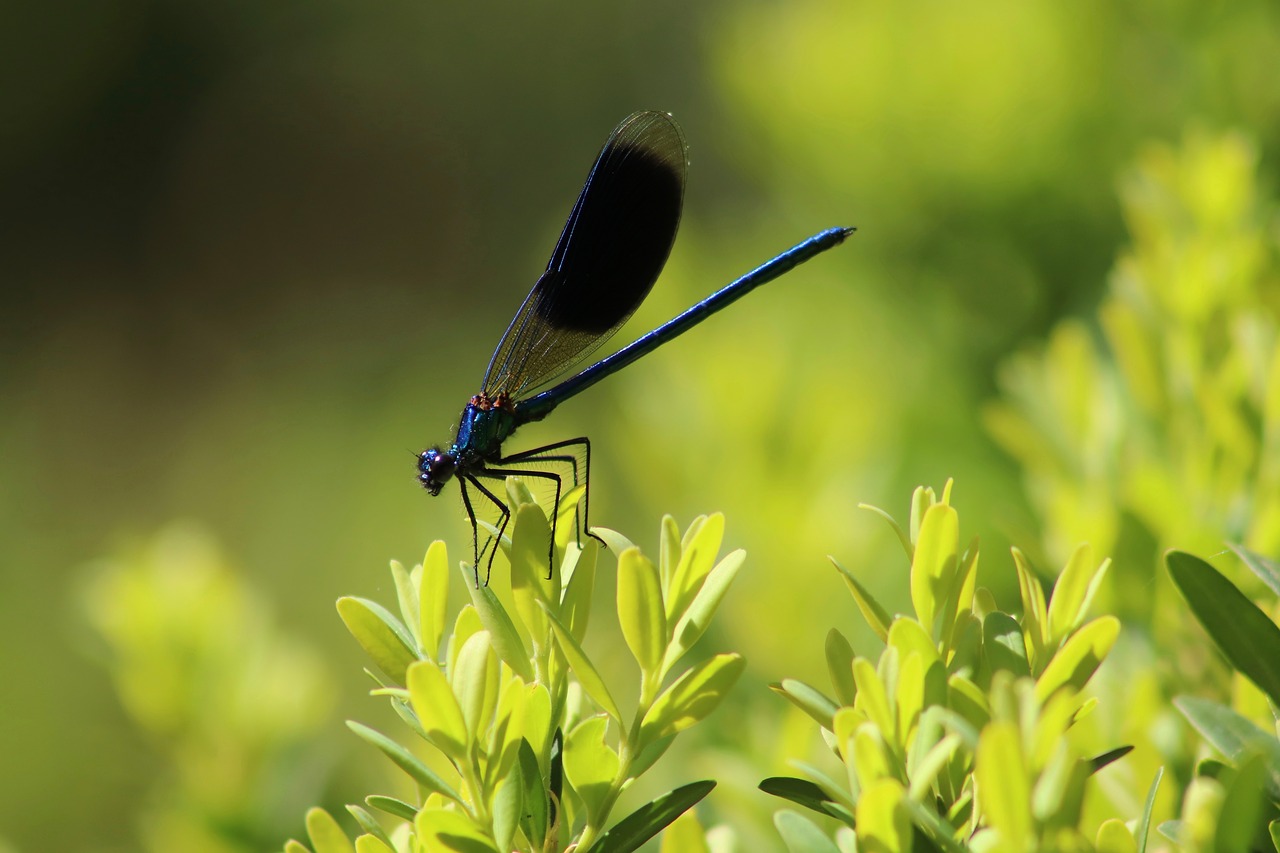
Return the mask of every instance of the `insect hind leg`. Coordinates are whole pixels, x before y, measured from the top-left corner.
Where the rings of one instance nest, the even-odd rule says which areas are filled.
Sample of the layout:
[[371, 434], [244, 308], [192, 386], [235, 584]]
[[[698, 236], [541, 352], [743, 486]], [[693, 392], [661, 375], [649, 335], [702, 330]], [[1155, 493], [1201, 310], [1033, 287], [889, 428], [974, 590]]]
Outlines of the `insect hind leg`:
[[[583, 484], [587, 487], [582, 500], [581, 513], [575, 506], [575, 536], [577, 543], [581, 545], [580, 531], [604, 544], [600, 537], [591, 532], [589, 521], [591, 449], [589, 438], [581, 436], [513, 454], [500, 460], [496, 463], [505, 466], [516, 466], [542, 463], [563, 464], [569, 466], [572, 473], [574, 487]], [[581, 455], [574, 453], [551, 453], [550, 451], [564, 450], [577, 447], [581, 449]], [[558, 500], [553, 512], [558, 514]]]
[[[471, 476], [499, 479], [514, 475], [537, 478], [554, 482], [555, 496], [554, 495], [555, 507], [559, 505], [562, 490], [563, 480], [561, 476], [552, 472], [531, 470], [509, 469], [494, 467], [488, 467], [484, 471], [476, 472]], [[548, 547], [548, 579], [552, 577], [553, 571], [558, 514], [553, 512], [549, 518], [550, 526], [550, 533]], [[505, 518], [503, 528], [505, 529]]]
[[[485, 551], [489, 550], [488, 562], [486, 568], [485, 586], [489, 583], [492, 567], [492, 563], [498, 549], [500, 540], [510, 520], [511, 513], [510, 508], [491, 491], [478, 481], [475, 474], [467, 474], [460, 482], [465, 507], [473, 529], [473, 548], [475, 580], [477, 588], [479, 588], [479, 565]], [[479, 548], [477, 519], [466, 488], [468, 482], [498, 508], [500, 518], [496, 535], [488, 540], [483, 549]]]

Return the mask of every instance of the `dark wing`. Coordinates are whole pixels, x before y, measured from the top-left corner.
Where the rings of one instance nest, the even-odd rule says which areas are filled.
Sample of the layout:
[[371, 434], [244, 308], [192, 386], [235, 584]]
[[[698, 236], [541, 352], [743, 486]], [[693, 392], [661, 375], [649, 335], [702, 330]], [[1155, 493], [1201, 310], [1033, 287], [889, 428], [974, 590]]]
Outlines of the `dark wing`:
[[657, 112], [638, 112], [625, 119], [609, 137], [591, 170], [553, 252], [545, 273], [539, 278], [501, 340], [486, 371], [483, 392], [491, 396], [503, 391], [515, 399], [563, 372], [598, 348], [626, 322], [650, 291], [671, 250], [679, 224], [687, 167], [687, 148], [679, 127], [669, 115]]

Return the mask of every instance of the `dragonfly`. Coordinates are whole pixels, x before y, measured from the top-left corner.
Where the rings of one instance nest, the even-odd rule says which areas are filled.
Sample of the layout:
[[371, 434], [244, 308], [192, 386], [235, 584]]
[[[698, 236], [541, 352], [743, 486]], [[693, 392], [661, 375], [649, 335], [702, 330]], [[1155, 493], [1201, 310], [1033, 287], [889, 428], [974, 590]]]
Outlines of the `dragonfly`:
[[[688, 161], [686, 141], [678, 124], [667, 112], [641, 111], [624, 118], [608, 138], [590, 170], [546, 267], [521, 305], [493, 353], [479, 390], [464, 407], [452, 443], [423, 450], [417, 457], [418, 482], [434, 497], [453, 479], [458, 480], [464, 507], [472, 528], [473, 566], [478, 587], [480, 563], [488, 551], [485, 579], [487, 585], [498, 546], [511, 517], [511, 508], [497, 493], [497, 482], [513, 475], [543, 481], [554, 489], [548, 569], [553, 565], [556, 521], [566, 478], [574, 488], [583, 483], [581, 530], [589, 534], [590, 440], [581, 436], [505, 455], [502, 445], [523, 425], [546, 418], [557, 406], [678, 336], [753, 290], [842, 242], [855, 230], [843, 227], [825, 229], [774, 257], [626, 346], [550, 387], [544, 387], [589, 357], [629, 319], [653, 287], [672, 249], [681, 217]], [[481, 546], [476, 507], [481, 499], [497, 510], [496, 533]]]

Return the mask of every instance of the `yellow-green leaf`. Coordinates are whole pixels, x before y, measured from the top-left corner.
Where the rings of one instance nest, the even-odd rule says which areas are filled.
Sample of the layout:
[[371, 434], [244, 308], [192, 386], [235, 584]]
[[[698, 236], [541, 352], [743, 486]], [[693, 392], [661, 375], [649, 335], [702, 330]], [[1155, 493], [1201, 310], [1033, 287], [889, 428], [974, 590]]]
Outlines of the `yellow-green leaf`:
[[745, 659], [736, 654], [722, 654], [711, 658], [685, 672], [662, 693], [649, 709], [642, 724], [642, 737], [647, 740], [654, 740], [680, 732], [704, 718], [711, 713], [729, 691], [745, 667]]
[[729, 554], [715, 566], [702, 584], [694, 599], [681, 616], [672, 634], [672, 640], [665, 653], [661, 671], [663, 675], [693, 646], [706, 630], [720, 603], [745, 560], [745, 551], [738, 550]]
[[1078, 692], [1091, 677], [1113, 646], [1120, 630], [1120, 622], [1113, 616], [1103, 616], [1083, 626], [1069, 638], [1052, 658], [1036, 682], [1036, 698], [1042, 702], [1065, 684]]
[[882, 641], [887, 640], [889, 626], [893, 620], [888, 612], [856, 578], [853, 574], [838, 563], [833, 557], [828, 557], [834, 567], [840, 572], [845, 583], [853, 596], [860, 611], [870, 627]]
[[1014, 849], [1032, 849], [1032, 820], [1030, 812], [1030, 789], [1019, 734], [1015, 724], [1008, 722], [993, 722], [981, 732], [975, 762], [974, 776], [976, 784], [978, 805], [987, 825], [998, 831], [1001, 837]]
[[637, 550], [633, 548], [619, 555], [617, 583], [617, 609], [623, 637], [645, 675], [657, 673], [661, 664], [666, 645], [666, 626], [658, 568]]
[[447, 550], [444, 541], [436, 540], [429, 547], [423, 559], [421, 575], [419, 579], [419, 609], [420, 624], [419, 633], [424, 650], [433, 659], [438, 659], [445, 625], [450, 571], [448, 565]]
[[563, 764], [566, 777], [586, 806], [589, 820], [593, 822], [599, 817], [601, 809], [618, 774], [620, 763], [618, 756], [606, 741], [608, 718], [602, 715], [596, 715], [585, 720], [571, 730], [566, 739]]
[[912, 849], [912, 826], [909, 813], [904, 803], [904, 791], [902, 785], [895, 780], [883, 778], [863, 788], [856, 807], [857, 835], [860, 849], [873, 853], [909, 853]]
[[668, 620], [678, 619], [696, 595], [714, 565], [723, 540], [725, 521], [723, 513], [714, 513], [706, 517], [695, 529], [692, 525], [682, 544], [681, 558], [674, 571], [666, 592], [665, 615]]
[[354, 847], [335, 819], [326, 810], [319, 808], [312, 808], [307, 811], [305, 820], [308, 836], [315, 853], [354, 853]]
[[[470, 584], [468, 588], [474, 608], [487, 632], [494, 651], [502, 661], [526, 681], [533, 681], [536, 677], [528, 651], [514, 623], [490, 586]], [[535, 506], [534, 512], [540, 514]]]
[[[551, 533], [546, 518], [537, 504], [525, 504], [517, 509], [510, 558], [510, 571], [513, 602], [516, 614], [521, 621], [534, 647], [535, 654], [549, 638], [549, 630], [541, 603], [557, 613], [559, 604], [547, 575], [548, 544]], [[521, 675], [528, 680], [532, 677]]]
[[1086, 542], [1077, 547], [1054, 585], [1047, 612], [1047, 638], [1050, 645], [1055, 645], [1084, 622], [1088, 607], [1110, 564], [1109, 559], [1096, 567], [1093, 562], [1092, 550]]
[[440, 808], [423, 808], [418, 813], [413, 825], [423, 853], [497, 853], [497, 848], [492, 838], [462, 812]]
[[465, 643], [459, 653], [454, 671], [450, 674], [451, 685], [458, 700], [471, 738], [478, 739], [486, 729], [496, 702], [498, 666], [490, 647], [490, 636], [486, 630], [471, 636]]
[[959, 528], [958, 515], [953, 508], [945, 504], [935, 504], [925, 511], [916, 542], [911, 569], [911, 599], [918, 619], [933, 637], [937, 628], [936, 617], [948, 599], [957, 574], [959, 541]]
[[549, 614], [550, 624], [560, 647], [578, 679], [584, 691], [607, 713], [622, 726], [622, 716], [603, 679], [570, 631], [557, 619]]
[[459, 704], [445, 675], [438, 665], [430, 661], [419, 661], [410, 666], [407, 672], [407, 685], [411, 704], [419, 721], [431, 742], [455, 762], [464, 760], [467, 754], [468, 737], [466, 724]]
[[378, 667], [397, 685], [403, 685], [405, 672], [409, 665], [418, 659], [413, 638], [391, 613], [375, 602], [355, 597], [343, 597], [337, 600], [337, 610], [349, 631]]

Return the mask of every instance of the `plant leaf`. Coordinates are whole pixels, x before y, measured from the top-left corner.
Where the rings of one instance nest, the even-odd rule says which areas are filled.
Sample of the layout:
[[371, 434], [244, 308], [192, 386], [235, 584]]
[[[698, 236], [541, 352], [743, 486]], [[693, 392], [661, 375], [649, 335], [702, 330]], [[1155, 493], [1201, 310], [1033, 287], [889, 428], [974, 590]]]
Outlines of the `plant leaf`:
[[1227, 545], [1236, 553], [1251, 571], [1265, 583], [1275, 594], [1280, 595], [1280, 562], [1260, 555], [1240, 545], [1234, 544]]
[[919, 622], [936, 639], [937, 618], [949, 596], [957, 575], [959, 543], [959, 524], [957, 511], [945, 504], [934, 504], [925, 511], [916, 541], [910, 575], [911, 600]]
[[436, 540], [429, 547], [423, 559], [421, 575], [419, 579], [419, 617], [421, 621], [419, 631], [422, 646], [429, 658], [438, 659], [442, 639], [446, 624], [446, 613], [450, 570], [448, 566], [447, 549], [444, 541]]
[[1280, 798], [1280, 741], [1232, 709], [1215, 702], [1195, 697], [1182, 696], [1174, 698], [1174, 704], [1210, 744], [1234, 762], [1241, 762], [1250, 752], [1259, 752], [1264, 756], [1268, 779], [1267, 788], [1272, 797]]
[[[362, 807], [355, 805], [346, 805], [347, 810], [357, 822], [365, 832], [379, 840], [388, 850], [394, 851], [394, 844], [388, 834], [371, 814]], [[359, 853], [360, 840], [356, 839], [357, 853]]]
[[770, 685], [771, 689], [783, 696], [826, 729], [832, 730], [834, 717], [840, 706], [815, 688], [797, 679], [784, 679], [780, 684]]
[[1138, 847], [1138, 853], [1145, 853], [1148, 840], [1152, 814], [1154, 809], [1158, 789], [1165, 770], [1161, 766], [1157, 771], [1149, 790], [1143, 812], [1136, 829], [1135, 836]]
[[[512, 620], [490, 586], [469, 584], [468, 589], [476, 612], [489, 635], [489, 640], [496, 655], [524, 680], [530, 682], [536, 680], [529, 653]], [[521, 512], [526, 519], [530, 513], [522, 506]], [[533, 512], [538, 514], [542, 511], [533, 506]]]
[[1012, 850], [1028, 849], [1031, 841], [1032, 819], [1030, 808], [1031, 791], [1028, 784], [1026, 766], [1018, 730], [1012, 722], [992, 722], [980, 735], [974, 770], [979, 807], [989, 826], [997, 830]]
[[715, 781], [701, 781], [682, 786], [648, 803], [620, 821], [599, 837], [588, 853], [630, 853], [638, 848], [691, 807], [705, 797], [715, 786]]
[[1184, 599], [1215, 644], [1235, 668], [1268, 695], [1273, 703], [1280, 705], [1280, 628], [1246, 596], [1211, 565], [1197, 557], [1183, 552], [1171, 551], [1165, 557], [1170, 574]]
[[1060, 688], [1066, 685], [1078, 693], [1088, 681], [1114, 645], [1120, 630], [1119, 620], [1112, 616], [1102, 616], [1083, 626], [1069, 638], [1044, 667], [1036, 683], [1035, 693], [1038, 700], [1044, 702]]
[[654, 702], [644, 717], [641, 728], [641, 740], [657, 739], [683, 731], [711, 713], [729, 691], [745, 667], [745, 660], [740, 654], [719, 654], [688, 670], [673, 682]]
[[620, 761], [618, 755], [606, 741], [608, 716], [596, 715], [582, 721], [567, 735], [564, 752], [564, 770], [566, 777], [585, 805], [589, 822], [597, 823], [601, 817], [603, 808], [620, 769]]
[[397, 685], [403, 685], [407, 667], [418, 659], [415, 641], [396, 617], [376, 602], [361, 598], [346, 596], [338, 599], [336, 604], [339, 614], [349, 631], [382, 672]]
[[370, 795], [365, 798], [366, 805], [410, 822], [414, 819], [418, 811], [417, 807], [396, 798], [383, 795]]
[[912, 826], [909, 814], [904, 804], [905, 793], [900, 782], [890, 778], [882, 778], [864, 788], [858, 800], [856, 814], [858, 838], [861, 846], [868, 850], [889, 853], [905, 853], [912, 850]]
[[774, 824], [790, 853], [840, 853], [839, 848], [819, 827], [802, 814], [787, 810], [781, 810], [774, 813]]
[[354, 853], [354, 846], [337, 822], [328, 812], [321, 808], [313, 807], [307, 811], [305, 820], [308, 837], [316, 853]]
[[619, 621], [624, 639], [645, 676], [658, 673], [666, 646], [666, 622], [660, 581], [657, 567], [635, 548], [622, 552], [618, 559], [616, 596]]
[[466, 759], [470, 740], [461, 708], [445, 675], [436, 663], [424, 660], [416, 662], [408, 668], [406, 677], [410, 701], [421, 728], [431, 743], [456, 762]]
[[439, 808], [425, 808], [419, 811], [414, 824], [419, 843], [425, 853], [498, 853], [493, 842], [464, 812]]
[[390, 738], [371, 728], [355, 721], [348, 721], [347, 725], [356, 734], [379, 749], [398, 766], [407, 773], [421, 786], [428, 791], [440, 794], [455, 801], [460, 801], [459, 795], [442, 779], [424, 763], [405, 748]]
[[1094, 566], [1091, 546], [1083, 542], [1075, 549], [1053, 587], [1047, 613], [1047, 634], [1050, 645], [1054, 645], [1083, 623], [1087, 613], [1087, 607], [1109, 565], [1109, 561], [1105, 561], [1099, 566]]
[[841, 574], [846, 585], [852, 594], [859, 609], [869, 626], [882, 641], [887, 641], [889, 627], [893, 620], [888, 612], [856, 578], [856, 577], [832, 557], [827, 557]]
[[549, 816], [547, 791], [543, 781], [537, 758], [531, 745], [527, 739], [522, 739], [518, 754], [518, 764], [521, 783], [523, 787], [523, 813], [520, 819], [520, 826], [526, 837], [531, 840], [535, 848], [541, 847], [546, 836]]
[[581, 644], [585, 635], [590, 615], [599, 550], [599, 544], [593, 540], [587, 540], [579, 554], [573, 573], [568, 582], [564, 593], [560, 610], [562, 620], [568, 627], [573, 637]]
[[745, 559], [745, 551], [737, 550], [727, 555], [711, 570], [691, 603], [680, 618], [672, 634], [672, 640], [664, 656], [660, 674], [665, 675], [699, 639], [708, 627], [725, 594], [735, 578]]
[[622, 715], [602, 678], [572, 634], [557, 618], [548, 613], [551, 627], [561, 649], [586, 693], [607, 713], [622, 726]]

